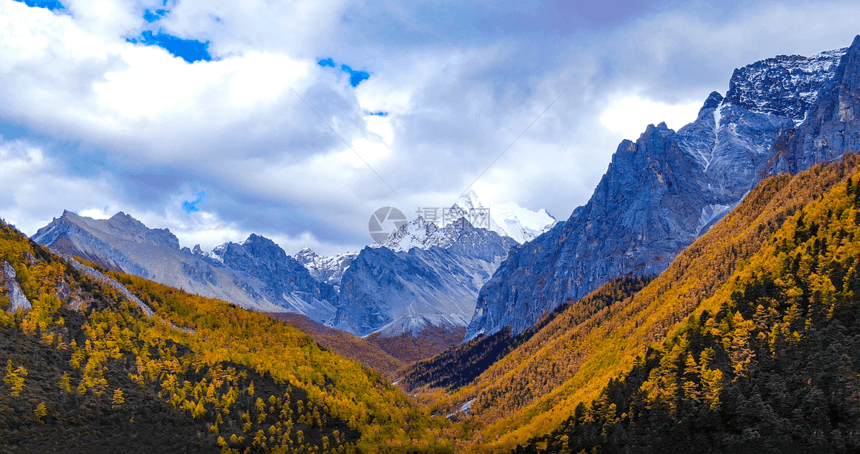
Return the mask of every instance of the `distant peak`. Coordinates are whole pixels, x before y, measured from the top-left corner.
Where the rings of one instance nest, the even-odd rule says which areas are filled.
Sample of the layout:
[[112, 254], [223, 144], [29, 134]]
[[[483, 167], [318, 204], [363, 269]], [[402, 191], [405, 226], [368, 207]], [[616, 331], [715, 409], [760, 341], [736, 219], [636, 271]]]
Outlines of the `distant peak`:
[[117, 220], [128, 221], [132, 221], [139, 224], [143, 225], [141, 222], [132, 216], [123, 212], [124, 211], [120, 211], [110, 218], [111, 221]]
[[476, 198], [478, 197], [477, 194], [474, 189], [470, 187], [467, 191], [465, 191], [461, 197], [472, 198]]
[[303, 247], [297, 254], [297, 255], [310, 256], [315, 256], [317, 255], [312, 249], [308, 247]]
[[718, 107], [723, 100], [723, 96], [717, 91], [713, 91], [708, 97], [704, 103], [700, 111], [705, 109], [714, 108]]
[[268, 246], [277, 246], [272, 240], [265, 237], [261, 235], [255, 233], [251, 233], [247, 239], [241, 245], [253, 245], [260, 244]]

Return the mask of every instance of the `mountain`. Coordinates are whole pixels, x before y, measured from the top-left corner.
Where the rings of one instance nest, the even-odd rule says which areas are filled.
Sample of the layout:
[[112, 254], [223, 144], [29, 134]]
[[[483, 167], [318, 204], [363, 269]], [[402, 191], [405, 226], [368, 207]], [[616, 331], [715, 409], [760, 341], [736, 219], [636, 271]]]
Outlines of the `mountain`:
[[771, 173], [787, 172], [795, 172], [805, 169], [818, 162], [827, 162], [837, 159], [846, 153], [860, 151], [860, 98], [860, 37], [858, 35], [830, 77], [822, 86], [817, 101], [808, 111], [808, 118], [796, 127], [783, 131], [775, 147]]
[[412, 246], [407, 250], [393, 250], [387, 247], [366, 247], [357, 256], [344, 274], [341, 283], [337, 314], [331, 326], [363, 336], [378, 332], [385, 338], [408, 333], [417, 336], [428, 326], [452, 329], [465, 327], [474, 310], [474, 304], [479, 290], [490, 277], [515, 241], [484, 229], [474, 228], [466, 221], [441, 227], [420, 217], [409, 223], [408, 236]]
[[[382, 338], [391, 338], [407, 334], [417, 338], [427, 327], [443, 328], [432, 337], [438, 338], [444, 332], [453, 340], [472, 317], [478, 292], [494, 272], [512, 246], [531, 239], [554, 224], [556, 220], [543, 210], [533, 212], [514, 205], [483, 204], [474, 191], [469, 191], [445, 214], [450, 218], [426, 219], [422, 215], [407, 223], [391, 235], [384, 244], [367, 247], [351, 260], [341, 279], [339, 309], [332, 326], [363, 336], [373, 333]], [[481, 222], [486, 228], [474, 226], [468, 219]], [[414, 355], [394, 355], [400, 357], [419, 358]], [[315, 259], [305, 252], [308, 263]], [[403, 338], [401, 344], [411, 342]], [[482, 221], [475, 216], [485, 216]]]
[[[431, 418], [377, 373], [318, 346], [308, 336], [264, 314], [248, 311], [226, 302], [205, 298], [134, 276], [70, 261], [57, 255], [0, 221], [0, 269], [14, 268], [14, 277], [5, 272], [0, 294], [0, 363], [5, 366], [0, 403], [0, 449], [4, 452], [203, 452], [414, 452], [413, 440], [421, 440], [422, 449], [433, 452], [452, 452], [451, 424], [440, 418]], [[11, 308], [10, 294], [19, 290], [31, 306]], [[243, 248], [251, 255], [256, 247], [268, 247], [259, 239], [253, 239]], [[152, 238], [141, 228], [136, 239]]]
[[336, 309], [330, 302], [335, 302], [337, 298], [336, 290], [328, 284], [320, 283], [310, 275], [306, 268], [295, 259], [287, 254], [274, 242], [259, 235], [251, 234], [248, 239], [239, 244], [230, 242], [220, 245], [204, 256], [214, 264], [220, 264], [229, 269], [240, 272], [244, 276], [260, 281], [263, 285], [254, 290], [261, 293], [264, 300], [274, 302], [289, 312], [297, 312], [317, 321], [329, 321], [333, 316]]
[[609, 280], [623, 275], [644, 276], [660, 274], [679, 253], [735, 207], [763, 176], [783, 169], [797, 171], [817, 162], [832, 161], [856, 145], [857, 129], [852, 126], [857, 78], [856, 63], [860, 42], [856, 40], [850, 48], [823, 53], [812, 57], [779, 56], [734, 71], [726, 98], [714, 91], [702, 106], [695, 121], [676, 132], [663, 125], [649, 126], [636, 142], [625, 140], [619, 145], [608, 168], [587, 204], [574, 210], [570, 218], [530, 242], [514, 248], [480, 292], [474, 317], [469, 324], [467, 340], [483, 333], [491, 334], [510, 326], [513, 336], [534, 325], [540, 317], [567, 301], [577, 301]]
[[852, 435], [860, 430], [856, 400], [860, 371], [856, 343], [860, 335], [860, 302], [858, 298], [860, 261], [860, 174], [856, 174], [789, 217], [752, 257], [747, 257], [709, 299], [701, 300], [695, 310], [671, 329], [665, 339], [642, 354], [629, 371], [613, 378], [594, 401], [578, 404], [571, 416], [549, 434], [533, 438], [515, 452], [638, 452], [642, 453], [723, 452], [793, 453], [818, 452], [855, 452], [860, 450], [860, 440]]
[[[440, 357], [415, 365], [405, 374], [410, 386], [458, 384], [449, 393], [436, 389], [421, 391], [439, 406], [437, 411], [477, 427], [464, 451], [507, 452], [535, 437], [553, 430], [574, 414], [580, 403], [588, 407], [605, 391], [614, 389], [611, 384], [628, 376], [643, 363], [642, 357], [660, 345], [688, 323], [688, 316], [706, 309], [714, 316], [720, 311], [712, 304], [717, 297], [730, 302], [744, 295], [726, 295], [723, 289], [731, 288], [737, 277], [749, 278], [747, 264], [754, 255], [773, 244], [775, 233], [782, 227], [797, 223], [797, 214], [806, 205], [833, 191], [843, 191], [847, 178], [860, 179], [860, 157], [852, 155], [830, 165], [817, 165], [795, 175], [783, 174], [761, 181], [737, 207], [677, 256], [669, 267], [640, 290], [630, 295], [629, 288], [638, 286], [635, 279], [611, 280], [581, 300], [568, 301], [536, 326], [537, 331], [527, 330], [517, 337], [482, 336], [451, 350]], [[511, 342], [516, 344], [467, 384], [459, 382], [461, 376], [475, 373], [472, 360], [482, 352], [472, 349], [485, 339], [495, 344]], [[780, 266], [845, 274], [845, 282], [856, 283], [846, 277], [850, 268], [834, 264], [773, 257], [772, 262]], [[748, 292], [746, 298], [753, 298], [766, 307], [775, 300], [764, 296], [772, 284], [765, 280], [760, 282], [761, 293]], [[837, 254], [856, 247], [857, 242], [846, 231], [843, 248], [827, 246]], [[811, 220], [804, 223], [806, 232], [825, 231], [825, 223]], [[857, 223], [860, 217], [844, 211], [841, 218]], [[798, 290], [806, 298], [818, 298], [805, 290]], [[716, 329], [731, 322], [708, 324]], [[799, 310], [797, 318], [804, 319], [807, 313]], [[438, 367], [446, 365], [455, 366], [447, 371]], [[729, 305], [723, 312], [735, 314]], [[829, 360], [818, 365], [841, 363]], [[706, 425], [700, 425], [702, 432], [709, 430]]]
[[187, 248], [180, 249], [178, 239], [166, 229], [150, 229], [132, 217], [121, 212], [107, 220], [95, 220], [66, 211], [34, 235], [33, 240], [63, 254], [80, 257], [114, 270], [136, 275], [197, 294], [233, 302], [241, 306], [269, 312], [299, 312], [319, 322], [326, 322], [334, 316], [336, 310], [332, 303], [336, 301], [336, 292], [330, 285], [317, 282], [304, 267], [271, 241], [254, 234], [241, 244], [227, 243], [206, 254], [198, 246], [192, 251]]
[[320, 282], [331, 285], [338, 291], [343, 275], [357, 255], [357, 253], [345, 253], [332, 256], [319, 256], [314, 251], [309, 248], [304, 248], [295, 255], [294, 259], [307, 268], [313, 278]]
[[474, 190], [469, 190], [458, 199], [454, 206], [463, 215], [468, 216], [472, 213], [478, 213], [486, 209], [489, 213], [489, 224], [488, 229], [497, 233], [501, 236], [509, 237], [521, 244], [532, 240], [554, 226], [557, 220], [544, 209], [534, 212], [512, 203], [501, 204], [497, 203], [484, 203]]
[[391, 235], [383, 245], [391, 250], [406, 252], [413, 248], [428, 249], [435, 246], [445, 248], [457, 241], [456, 229], [444, 228], [464, 219], [474, 227], [495, 232], [501, 237], [509, 238], [520, 244], [531, 240], [555, 225], [556, 220], [543, 209], [534, 212], [512, 203], [505, 204], [483, 203], [472, 189], [459, 198], [457, 202], [444, 212], [436, 212], [437, 220], [426, 218], [422, 215], [407, 223]]

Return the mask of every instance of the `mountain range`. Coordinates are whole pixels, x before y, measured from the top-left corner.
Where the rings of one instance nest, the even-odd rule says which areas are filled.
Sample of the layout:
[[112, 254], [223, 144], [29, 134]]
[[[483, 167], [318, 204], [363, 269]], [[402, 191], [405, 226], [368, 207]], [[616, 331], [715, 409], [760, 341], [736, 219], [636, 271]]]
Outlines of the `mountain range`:
[[150, 229], [129, 215], [121, 212], [108, 219], [94, 220], [67, 211], [32, 236], [33, 240], [63, 254], [84, 258], [107, 268], [150, 279], [197, 294], [233, 302], [241, 306], [268, 312], [299, 312], [324, 323], [335, 314], [336, 292], [332, 286], [315, 280], [305, 268], [270, 240], [254, 234], [242, 243], [227, 243], [206, 254], [199, 248], [180, 248], [178, 239], [166, 229]]
[[[7, 364], [0, 401], [0, 444], [3, 450], [99, 452], [103, 447], [188, 452], [645, 452], [859, 452], [860, 444], [860, 234], [860, 35], [849, 47], [808, 57], [778, 56], [734, 70], [726, 94], [710, 93], [693, 122], [674, 132], [664, 124], [650, 125], [636, 141], [622, 141], [589, 202], [558, 223], [546, 213], [483, 203], [469, 192], [450, 210], [464, 217], [445, 225], [420, 217], [401, 226], [386, 242], [337, 256], [323, 258], [306, 248], [293, 257], [270, 240], [254, 233], [241, 243], [227, 243], [210, 250], [183, 248], [169, 230], [148, 228], [124, 212], [100, 221], [65, 212], [30, 239], [0, 220], [0, 364]], [[490, 208], [485, 218], [469, 218], [477, 208]]]
[[[271, 313], [290, 312], [301, 314], [316, 322], [360, 336], [378, 333], [384, 338], [408, 334], [418, 338], [427, 326], [439, 328], [451, 338], [448, 343], [458, 342], [473, 313], [478, 292], [517, 241], [492, 230], [473, 227], [466, 221], [442, 227], [419, 216], [389, 238], [385, 244], [331, 257], [321, 257], [306, 247], [292, 258], [269, 239], [252, 233], [243, 243], [225, 243], [206, 253], [198, 246], [180, 248], [178, 239], [166, 229], [150, 229], [124, 212], [103, 220], [90, 219], [67, 211], [33, 235], [33, 240], [63, 254], [80, 257], [114, 270], [130, 273], [205, 296], [227, 300], [248, 308]], [[555, 221], [543, 211], [536, 213], [508, 204], [506, 210], [494, 215], [493, 227], [506, 235], [509, 230], [519, 239], [531, 238]], [[474, 192], [469, 192], [455, 205], [465, 214], [471, 209], [484, 207]], [[502, 230], [496, 222], [502, 222], [508, 230]]]

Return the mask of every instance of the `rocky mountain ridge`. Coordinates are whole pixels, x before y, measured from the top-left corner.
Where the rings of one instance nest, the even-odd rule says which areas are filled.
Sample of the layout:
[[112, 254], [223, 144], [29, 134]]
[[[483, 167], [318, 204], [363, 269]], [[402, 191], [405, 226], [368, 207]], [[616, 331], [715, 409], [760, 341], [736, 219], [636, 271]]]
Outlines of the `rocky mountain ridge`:
[[33, 240], [63, 254], [81, 257], [111, 269], [139, 276], [204, 296], [230, 301], [244, 307], [267, 312], [300, 312], [319, 322], [329, 321], [335, 313], [336, 292], [330, 285], [317, 282], [302, 265], [297, 262], [273, 242], [258, 235], [252, 235], [242, 244], [228, 243], [209, 253], [204, 252], [197, 246], [193, 251], [186, 248], [180, 248], [178, 239], [166, 229], [150, 229], [132, 217], [121, 212], [106, 220], [91, 219], [67, 211], [32, 236]]

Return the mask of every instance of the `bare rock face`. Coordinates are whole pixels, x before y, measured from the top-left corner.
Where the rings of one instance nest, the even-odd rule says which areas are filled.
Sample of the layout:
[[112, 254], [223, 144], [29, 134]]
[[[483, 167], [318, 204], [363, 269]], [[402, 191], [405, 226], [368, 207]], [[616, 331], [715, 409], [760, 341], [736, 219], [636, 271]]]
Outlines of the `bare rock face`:
[[227, 243], [214, 249], [210, 255], [227, 268], [258, 280], [262, 285], [256, 289], [266, 301], [277, 301], [280, 306], [291, 309], [319, 322], [329, 322], [334, 315], [336, 308], [331, 304], [337, 301], [336, 291], [331, 285], [319, 282], [311, 276], [310, 272], [294, 258], [286, 254], [283, 249], [272, 241], [259, 235], [252, 234], [242, 244]]
[[846, 153], [860, 151], [860, 36], [858, 36], [842, 58], [832, 77], [827, 81], [816, 104], [811, 108], [805, 121], [797, 127], [783, 131], [778, 144], [774, 147], [775, 157], [771, 173], [802, 171], [817, 163], [828, 162], [838, 159]]
[[770, 171], [800, 171], [816, 163], [836, 159], [849, 150], [860, 150], [860, 137], [855, 118], [860, 94], [860, 37], [850, 48], [827, 52], [811, 57], [779, 56], [735, 70], [725, 99], [716, 91], [707, 98], [695, 121], [675, 132], [663, 125], [649, 126], [636, 142], [622, 141], [589, 202], [575, 210], [570, 217], [533, 241], [514, 248], [479, 294], [475, 313], [469, 325], [466, 338], [495, 333], [509, 326], [515, 335], [534, 325], [542, 315], [564, 303], [580, 299], [610, 279], [625, 275], [655, 275], [665, 270], [674, 257], [735, 206]]
[[9, 307], [5, 308], [9, 312], [15, 312], [19, 310], [29, 310], [32, 306], [20, 287], [16, 280], [17, 276], [13, 267], [7, 262], [3, 261], [0, 265], [0, 297], [5, 296], [9, 297]]

